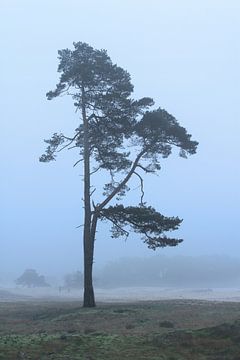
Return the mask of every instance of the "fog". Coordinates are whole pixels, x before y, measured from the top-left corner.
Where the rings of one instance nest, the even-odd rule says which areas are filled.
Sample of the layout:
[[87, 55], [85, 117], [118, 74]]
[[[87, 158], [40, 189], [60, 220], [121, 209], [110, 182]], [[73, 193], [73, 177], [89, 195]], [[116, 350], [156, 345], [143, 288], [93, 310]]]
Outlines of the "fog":
[[[156, 255], [145, 257], [131, 257], [121, 258], [109, 262], [95, 269], [94, 282], [96, 287], [104, 289], [122, 287], [139, 287], [200, 288], [236, 288], [240, 289], [240, 262], [239, 258], [223, 256], [174, 256]], [[53, 288], [64, 287], [74, 288], [76, 286], [66, 285], [66, 276], [72, 274], [76, 274], [77, 268], [71, 271], [65, 272], [60, 271], [55, 275], [45, 272], [42, 274], [46, 280], [46, 284]], [[1, 273], [0, 286], [7, 287], [17, 287], [16, 279], [20, 277], [21, 273], [12, 273]], [[82, 281], [80, 277], [78, 288], [82, 289]]]
[[[26, 269], [33, 268], [57, 284], [62, 281], [64, 274], [78, 270], [82, 271], [83, 262], [82, 239], [82, 202], [82, 167], [72, 168], [77, 155], [73, 152], [60, 153], [56, 162], [44, 165], [37, 160], [46, 148], [42, 139], [47, 139], [55, 132], [70, 133], [78, 124], [78, 116], [70, 99], [60, 98], [53, 101], [46, 101], [46, 92], [54, 88], [58, 80], [57, 68], [58, 64], [57, 49], [72, 48], [73, 41], [87, 42], [96, 49], [105, 48], [112, 60], [131, 73], [136, 98], [148, 96], [154, 99], [157, 107], [161, 106], [175, 116], [199, 144], [198, 153], [186, 160], [174, 155], [163, 161], [159, 177], [148, 175], [145, 179], [145, 200], [166, 216], [178, 216], [185, 219], [177, 235], [185, 241], [176, 248], [161, 249], [154, 252], [149, 250], [137, 235], [131, 234], [128, 239], [112, 239], [108, 224], [100, 224], [97, 235], [95, 257], [95, 279], [108, 279], [100, 286], [113, 286], [114, 281], [120, 286], [146, 286], [147, 282], [154, 286], [186, 286], [215, 287], [238, 286], [240, 278], [239, 197], [240, 172], [239, 165], [239, 105], [240, 75], [239, 71], [240, 45], [239, 1], [204, 0], [198, 3], [190, 0], [109, 1], [91, 1], [57, 0], [36, 2], [29, 0], [0, 0], [1, 58], [1, 118], [1, 183], [0, 192], [2, 208], [0, 221], [1, 225], [0, 285], [12, 282]], [[129, 193], [128, 203], [138, 202], [139, 195], [136, 189]], [[134, 264], [136, 274], [125, 278], [130, 265]], [[99, 185], [103, 179], [95, 175], [94, 184]], [[177, 270], [179, 277], [174, 277]]]
[[[94, 283], [95, 291], [98, 302], [104, 302], [119, 303], [137, 301], [149, 301], [172, 299], [183, 299], [240, 302], [240, 262], [238, 258], [223, 256], [174, 256], [156, 255], [147, 257], [132, 257], [120, 258], [95, 269], [94, 276]], [[0, 283], [0, 301], [46, 300], [63, 301], [73, 301], [81, 299], [83, 295], [83, 277], [81, 273], [76, 271], [54, 275], [37, 273], [40, 277], [44, 277], [45, 284], [39, 286], [36, 282], [28, 285], [15, 280], [23, 278], [24, 273], [26, 278], [26, 270], [23, 274], [1, 274]]]

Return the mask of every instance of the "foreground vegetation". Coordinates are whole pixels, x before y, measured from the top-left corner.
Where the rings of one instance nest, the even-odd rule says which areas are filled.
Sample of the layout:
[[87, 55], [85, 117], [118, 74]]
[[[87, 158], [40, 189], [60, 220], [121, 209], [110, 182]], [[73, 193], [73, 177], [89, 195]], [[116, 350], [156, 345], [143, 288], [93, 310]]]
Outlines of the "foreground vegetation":
[[227, 303], [185, 300], [171, 300], [173, 301], [141, 302], [133, 304], [101, 304], [96, 308], [89, 309], [83, 308], [76, 302], [5, 302], [0, 303], [0, 360], [26, 359], [41, 360], [47, 359], [82, 360], [134, 359], [169, 360], [205, 359], [218, 360], [240, 360], [240, 303]]

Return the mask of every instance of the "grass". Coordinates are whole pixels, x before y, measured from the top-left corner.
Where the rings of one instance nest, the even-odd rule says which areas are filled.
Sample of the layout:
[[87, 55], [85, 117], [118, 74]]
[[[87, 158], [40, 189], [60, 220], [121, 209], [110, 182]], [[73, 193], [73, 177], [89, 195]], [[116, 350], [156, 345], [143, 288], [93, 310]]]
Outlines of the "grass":
[[240, 360], [240, 303], [230, 303], [184, 300], [170, 300], [172, 301], [146, 302], [123, 304], [100, 304], [97, 308], [89, 309], [83, 309], [78, 302], [12, 302], [0, 303], [0, 360], [28, 359], [37, 360], [53, 359], [58, 360], [109, 360], [120, 359], [139, 360], [143, 359], [158, 360]]

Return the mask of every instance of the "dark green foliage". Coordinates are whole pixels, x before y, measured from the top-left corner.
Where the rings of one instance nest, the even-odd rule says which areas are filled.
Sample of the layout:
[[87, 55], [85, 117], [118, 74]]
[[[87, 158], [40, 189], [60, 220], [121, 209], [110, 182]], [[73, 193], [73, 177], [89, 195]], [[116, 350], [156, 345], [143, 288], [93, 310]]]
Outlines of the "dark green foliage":
[[198, 143], [191, 140], [191, 135], [188, 134], [185, 128], [180, 126], [177, 120], [170, 114], [165, 110], [160, 108], [151, 112], [147, 111], [144, 115], [142, 119], [136, 124], [135, 130], [140, 142], [145, 149], [146, 147], [146, 153], [150, 158], [154, 154], [162, 155], [162, 157], [167, 157], [171, 154], [172, 146], [179, 147], [180, 151], [180, 156], [186, 157], [188, 153], [190, 155], [195, 154]]
[[41, 156], [39, 160], [42, 162], [49, 162], [56, 159], [56, 151], [57, 151], [59, 146], [64, 143], [64, 136], [61, 134], [54, 133], [51, 139], [47, 140], [43, 140], [45, 141], [45, 143], [49, 144], [46, 150], [46, 153]]
[[182, 221], [177, 217], [166, 217], [156, 211], [153, 207], [139, 206], [136, 207], [132, 206], [125, 207], [122, 205], [118, 205], [114, 206], [110, 206], [109, 208], [101, 210], [100, 214], [100, 218], [109, 220], [113, 223], [112, 230], [113, 237], [118, 237], [124, 235], [128, 236], [129, 233], [123, 227], [129, 226], [137, 233], [142, 234], [142, 238], [149, 248], [154, 250], [159, 247], [175, 246], [184, 240], [180, 239], [174, 239], [168, 238], [165, 234], [165, 232], [178, 229], [178, 228]]

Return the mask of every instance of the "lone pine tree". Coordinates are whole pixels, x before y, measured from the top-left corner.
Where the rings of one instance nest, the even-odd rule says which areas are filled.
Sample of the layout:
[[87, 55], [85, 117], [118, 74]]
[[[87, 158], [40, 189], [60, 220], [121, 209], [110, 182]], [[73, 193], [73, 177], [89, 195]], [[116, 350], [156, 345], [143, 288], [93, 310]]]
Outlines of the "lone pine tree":
[[[84, 191], [83, 197], [84, 205], [83, 243], [84, 253], [84, 307], [95, 307], [95, 302], [92, 278], [94, 246], [97, 224], [98, 220], [109, 220], [112, 224], [112, 237], [118, 237], [123, 235], [128, 236], [130, 229], [140, 234], [144, 242], [149, 248], [154, 250], [159, 247], [175, 246], [184, 240], [167, 237], [166, 232], [178, 229], [182, 221], [177, 217], [165, 217], [143, 201], [143, 173], [157, 173], [160, 169], [160, 159], [169, 157], [173, 147], [179, 148], [179, 154], [182, 158], [195, 153], [198, 143], [192, 140], [185, 128], [180, 126], [177, 120], [165, 110], [161, 108], [149, 110], [154, 104], [153, 99], [146, 97], [136, 100], [131, 99], [133, 87], [129, 73], [112, 63], [105, 50], [96, 50], [84, 42], [73, 43], [74, 50], [66, 49], [59, 51], [59, 62], [58, 71], [61, 75], [55, 90], [47, 93], [47, 99], [50, 100], [61, 95], [68, 95], [72, 97], [76, 109], [79, 113], [80, 123], [70, 138], [61, 133], [54, 133], [51, 139], [45, 141], [48, 145], [45, 153], [39, 159], [43, 162], [48, 162], [56, 159], [56, 153], [63, 149], [70, 148], [78, 149], [79, 159], [74, 165], [83, 161]], [[125, 206], [120, 202], [129, 189], [129, 180], [134, 176], [139, 179], [141, 192], [140, 203], [136, 206]], [[106, 171], [109, 175], [109, 181], [103, 187], [103, 197], [97, 201], [93, 197], [94, 191], [91, 184], [91, 177], [98, 171]], [[110, 202], [115, 199], [115, 205], [110, 206]]]

